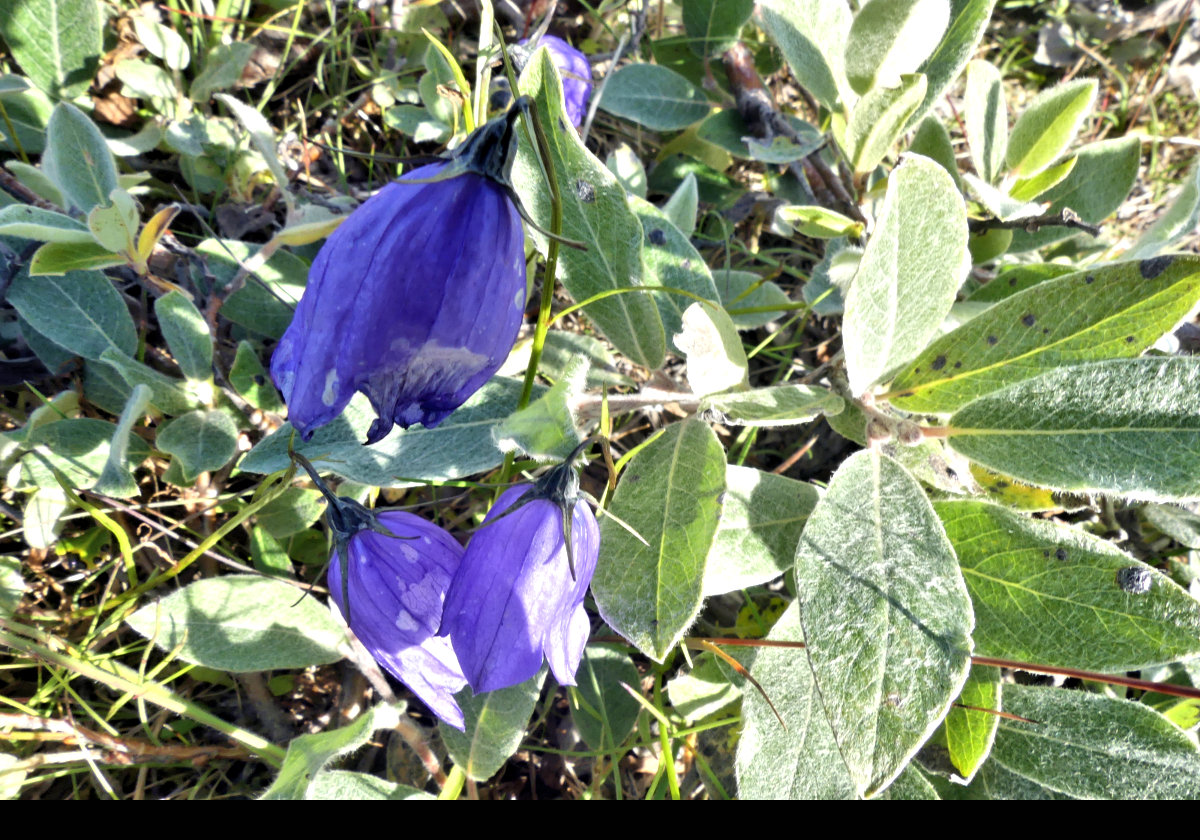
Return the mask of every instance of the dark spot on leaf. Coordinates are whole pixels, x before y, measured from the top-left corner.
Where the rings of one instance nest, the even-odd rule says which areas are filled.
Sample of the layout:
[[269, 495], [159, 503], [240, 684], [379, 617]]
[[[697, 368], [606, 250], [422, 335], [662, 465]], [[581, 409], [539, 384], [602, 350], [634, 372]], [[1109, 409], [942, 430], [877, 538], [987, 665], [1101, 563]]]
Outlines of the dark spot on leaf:
[[956, 361], [954, 364], [954, 369], [958, 369], [962, 367], [962, 365], [961, 361]]
[[1144, 279], [1154, 279], [1170, 266], [1174, 258], [1170, 256], [1160, 256], [1140, 261], [1139, 268], [1141, 274]]
[[986, 340], [989, 345], [994, 345], [998, 343], [998, 338], [993, 335], [989, 335]]
[[1068, 553], [1065, 549], [1060, 547], [1061, 548], [1056, 549], [1055, 554], [1056, 559], [1060, 561], [1064, 561], [1068, 558]]
[[914, 374], [918, 374], [921, 373], [921, 368], [918, 367], [914, 369]]
[[1049, 333], [1049, 328], [1043, 328], [1042, 333], [1045, 334]]
[[260, 374], [255, 374], [252, 378], [255, 383], [260, 386], [264, 385], [266, 380], [264, 375]]
[[1050, 551], [1048, 550], [1044, 550], [1042, 551], [1043, 557], [1044, 557], [1048, 558], [1050, 555]]
[[593, 184], [583, 179], [578, 179], [575, 184], [576, 193], [580, 201], [587, 203], [591, 203], [595, 201], [595, 189]]
[[945, 355], [940, 355], [935, 358], [931, 364], [931, 368], [936, 371], [942, 370], [945, 366], [947, 361]]
[[1095, 280], [1095, 276], [1090, 274], [1085, 277], [1085, 283], [1088, 284], [1092, 284]]
[[1013, 277], [1009, 279], [1008, 283], [1010, 287], [1015, 286], [1017, 282], [1017, 277]]
[[947, 466], [945, 471], [948, 478], [955, 480], [957, 479], [957, 475], [956, 471]]
[[1028, 313], [1021, 318], [1021, 322], [1028, 327], [1032, 327], [1036, 322], [1036, 317], [1032, 313]]
[[1136, 340], [1134, 336], [1128, 336], [1124, 339], [1126, 343], [1132, 343]]
[[567, 132], [568, 128], [560, 116], [557, 121], [559, 131], [564, 134]]
[[1144, 567], [1125, 567], [1116, 572], [1116, 582], [1121, 589], [1132, 594], [1144, 594], [1151, 589], [1153, 579], [1151, 570]]
[[656, 228], [649, 231], [648, 238], [649, 242], [654, 245], [663, 245], [666, 241], [666, 233], [661, 229]]
[[1007, 482], [1002, 480], [995, 483], [995, 487], [998, 489], [1006, 489], [1011, 485]]
[[914, 396], [912, 391], [906, 391], [898, 394], [897, 396], [902, 398]]

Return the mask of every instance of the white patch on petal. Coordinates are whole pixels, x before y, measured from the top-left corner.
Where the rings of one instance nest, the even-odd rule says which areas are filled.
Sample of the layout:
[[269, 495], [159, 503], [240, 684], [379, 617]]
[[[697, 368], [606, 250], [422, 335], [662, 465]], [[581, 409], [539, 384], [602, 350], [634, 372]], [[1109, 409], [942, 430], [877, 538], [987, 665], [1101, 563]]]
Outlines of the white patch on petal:
[[396, 620], [395, 625], [398, 629], [404, 632], [411, 632], [417, 629], [419, 626], [412, 616], [405, 610], [400, 610], [399, 614]]
[[410, 546], [401, 542], [399, 551], [402, 557], [407, 561], [413, 563], [417, 563], [421, 557], [416, 550]]
[[322, 394], [322, 403], [327, 406], [332, 406], [336, 403], [337, 399], [338, 376], [336, 368], [332, 368], [327, 372], [324, 390]]

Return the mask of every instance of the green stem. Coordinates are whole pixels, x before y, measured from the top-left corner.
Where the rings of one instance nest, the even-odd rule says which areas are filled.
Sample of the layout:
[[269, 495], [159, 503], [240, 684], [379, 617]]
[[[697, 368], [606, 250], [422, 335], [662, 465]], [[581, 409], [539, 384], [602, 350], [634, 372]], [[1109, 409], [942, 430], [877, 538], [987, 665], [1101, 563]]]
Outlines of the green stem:
[[[48, 646], [16, 634], [0, 630], [0, 644], [34, 659], [50, 662], [123, 693], [126, 693], [221, 732], [256, 754], [267, 763], [277, 768], [281, 766], [285, 753], [284, 749], [253, 733], [226, 722], [195, 702], [183, 698], [158, 683], [144, 681], [135, 670], [116, 661], [90, 662], [69, 653], [61, 653]], [[20, 633], [36, 636], [41, 641], [48, 641], [49, 637], [37, 629], [20, 627]], [[5, 624], [6, 629], [18, 629]]]
[[438, 795], [438, 800], [457, 800], [461, 794], [466, 778], [465, 773], [459, 765], [455, 764], [451, 768], [448, 774], [444, 785]]

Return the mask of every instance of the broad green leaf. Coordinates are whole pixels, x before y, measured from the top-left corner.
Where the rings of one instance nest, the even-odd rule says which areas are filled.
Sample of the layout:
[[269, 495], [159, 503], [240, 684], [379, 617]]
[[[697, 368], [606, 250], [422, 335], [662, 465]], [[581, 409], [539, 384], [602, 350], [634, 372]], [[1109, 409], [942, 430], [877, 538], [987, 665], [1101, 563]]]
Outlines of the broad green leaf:
[[72, 272], [60, 277], [30, 277], [26, 268], [14, 276], [6, 298], [27, 322], [40, 334], [73, 354], [97, 361], [106, 349], [125, 355], [132, 355], [137, 347], [137, 334], [133, 320], [123, 299], [106, 277], [98, 272]]
[[885, 788], [899, 773], [941, 721], [966, 680], [970, 661], [972, 617], [970, 601], [950, 543], [921, 486], [898, 463], [875, 452], [858, 452], [842, 463], [810, 517], [798, 546], [794, 571], [807, 656], [832, 729], [857, 794], [871, 796]]
[[95, 240], [86, 225], [68, 216], [57, 212], [23, 204], [15, 204], [0, 208], [0, 236], [11, 236], [45, 242], [84, 243], [91, 243]]
[[1078, 270], [1075, 266], [1052, 263], [1034, 263], [1013, 267], [1000, 272], [996, 277], [970, 295], [967, 300], [975, 302], [996, 302], [1051, 279], [1074, 273]]
[[82, 382], [84, 394], [91, 403], [112, 414], [118, 414], [122, 412], [132, 392], [132, 388], [116, 370], [103, 362], [95, 361], [85, 361], [83, 365], [83, 375]]
[[151, 390], [151, 403], [164, 414], [176, 416], [198, 408], [212, 397], [211, 387], [188, 389], [189, 383], [166, 375], [123, 354], [108, 348], [100, 355], [100, 360], [116, 371], [130, 387], [145, 383]]
[[776, 209], [776, 219], [792, 230], [808, 237], [827, 239], [842, 237], [857, 238], [863, 234], [864, 225], [851, 219], [840, 213], [815, 205], [787, 205]]
[[968, 269], [967, 224], [964, 204], [949, 175], [935, 161], [912, 155], [892, 172], [877, 226], [864, 251], [845, 303], [844, 342], [851, 392], [859, 394], [924, 348], [950, 309], [959, 286]]
[[591, 588], [602, 618], [615, 630], [656, 661], [662, 662], [697, 616], [703, 596], [702, 584], [706, 559], [715, 534], [720, 513], [720, 497], [725, 487], [725, 453], [714, 432], [701, 421], [688, 420], [668, 426], [664, 433], [640, 451], [627, 463], [609, 509], [649, 543], [644, 544], [608, 517], [602, 518], [600, 556]]
[[836, 111], [852, 104], [853, 94], [846, 80], [845, 71], [846, 42], [852, 23], [852, 15], [847, 5], [840, 0], [765, 0], [758, 4], [763, 25], [770, 37], [779, 47], [798, 83], [812, 94], [827, 110]]
[[835, 135], [857, 173], [867, 173], [874, 169], [885, 157], [902, 132], [907, 121], [923, 98], [927, 84], [926, 78], [920, 74], [903, 76], [897, 87], [871, 89], [855, 106], [843, 130], [838, 132], [839, 123], [835, 122]]
[[1144, 258], [1154, 256], [1195, 231], [1200, 223], [1200, 165], [1194, 165], [1182, 187], [1176, 195], [1172, 204], [1155, 222], [1152, 226], [1141, 235], [1127, 254], [1127, 258]]
[[106, 203], [112, 191], [119, 187], [114, 159], [103, 136], [88, 116], [71, 104], [62, 102], [55, 107], [47, 127], [47, 146], [42, 162], [43, 170], [54, 182], [70, 205], [85, 213], [97, 205]]
[[84, 93], [95, 78], [103, 48], [101, 7], [97, 0], [22, 0], [7, 5], [0, 19], [0, 34], [9, 48], [11, 56], [37, 87], [56, 98], [71, 99]]
[[325, 510], [324, 496], [319, 490], [297, 487], [289, 487], [269, 503], [259, 510], [256, 519], [258, 527], [275, 539], [285, 539], [310, 528]]
[[[897, 87], [902, 76], [915, 73], [937, 46], [949, 22], [950, 10], [948, 0], [872, 0], [861, 7], [850, 28], [845, 47], [845, 73], [850, 86], [859, 94], [864, 96], [873, 89]], [[918, 102], [925, 95], [922, 88]]]
[[631, 732], [642, 707], [620, 684], [623, 683], [636, 689], [639, 685], [639, 673], [625, 650], [607, 646], [591, 645], [585, 649], [584, 656], [576, 677], [579, 703], [573, 703], [572, 716], [584, 742], [593, 750], [612, 750], [621, 745]]
[[264, 800], [301, 800], [309, 798], [322, 786], [318, 781], [324, 767], [337, 757], [348, 754], [362, 747], [378, 729], [391, 729], [399, 724], [399, 715], [396, 707], [380, 704], [360, 715], [346, 726], [330, 731], [298, 736], [290, 742], [279, 775], [260, 798]]
[[[961, 777], [969, 782], [987, 758], [992, 748], [1000, 717], [995, 713], [1001, 710], [1001, 694], [1000, 669], [992, 667], [973, 666], [955, 705], [948, 713], [944, 725], [946, 743], [950, 760]], [[979, 631], [977, 626], [975, 636], [978, 642]]]
[[1031, 201], [1063, 181], [1073, 170], [1078, 161], [1078, 157], [1073, 156], [1055, 165], [1051, 166], [1028, 178], [1016, 180], [1009, 191], [1009, 195], [1014, 199], [1020, 201]]
[[21, 571], [21, 563], [18, 558], [9, 556], [0, 556], [0, 619], [7, 620], [18, 607], [22, 598], [24, 591], [28, 588]]
[[1092, 110], [1098, 87], [1095, 79], [1076, 79], [1043, 91], [1032, 99], [1014, 125], [1007, 145], [1006, 160], [1012, 173], [1025, 179], [1041, 171], [1056, 161], [1075, 139], [1084, 119]]
[[1007, 111], [1000, 71], [988, 61], [974, 60], [967, 65], [966, 80], [963, 109], [966, 134], [972, 161], [979, 176], [988, 183], [995, 183], [1004, 165], [1008, 139]]
[[153, 55], [162, 60], [167, 67], [173, 70], [186, 69], [190, 62], [190, 51], [184, 39], [174, 29], [138, 15], [132, 17], [133, 27], [139, 41]]
[[[793, 302], [775, 282], [765, 280], [755, 273], [730, 269], [717, 271], [714, 275], [714, 282], [722, 302], [738, 330], [755, 329], [785, 315]], [[764, 311], [743, 311], [763, 308]]]
[[206, 380], [211, 378], [213, 356], [211, 335], [203, 315], [195, 305], [179, 291], [173, 291], [155, 301], [155, 313], [168, 348], [186, 378], [196, 380]]
[[710, 304], [693, 303], [682, 315], [682, 332], [673, 336], [673, 344], [687, 356], [687, 378], [693, 392], [699, 396], [748, 388], [748, 361], [736, 327], [724, 310]]
[[348, 801], [421, 800], [435, 800], [436, 796], [408, 785], [388, 781], [366, 773], [343, 770], [324, 770], [313, 776], [305, 798], [309, 800]]
[[250, 555], [255, 569], [268, 576], [290, 578], [294, 577], [291, 561], [284, 547], [273, 537], [261, 527], [255, 527], [250, 531], [249, 540]]
[[[54, 105], [43, 92], [35, 88], [31, 89], [0, 93], [0, 103], [9, 120], [0, 129], [0, 149], [15, 153], [19, 147], [29, 154], [40, 154], [45, 150], [46, 130]], [[20, 78], [13, 76], [0, 76], [0, 80]], [[7, 165], [9, 169], [13, 169], [11, 160]]]
[[181, 96], [170, 74], [159, 65], [138, 59], [125, 59], [116, 64], [114, 72], [123, 85], [123, 94], [132, 98], [148, 100], [154, 108], [174, 113], [174, 102]]
[[50, 242], [38, 249], [29, 263], [30, 274], [37, 276], [61, 276], [70, 272], [96, 270], [126, 263], [126, 258], [109, 250], [104, 246], [96, 242], [88, 243], [72, 243]]
[[[1186, 658], [1200, 652], [1200, 605], [1173, 582], [1106, 542], [1073, 527], [1027, 517], [985, 502], [947, 500], [934, 505], [956, 550], [976, 612], [975, 649], [981, 655], [1108, 672], [1135, 670]], [[1148, 591], [1132, 593], [1120, 587], [1118, 575], [1129, 568], [1152, 574]]]
[[722, 54], [736, 43], [742, 27], [748, 20], [754, 8], [754, 0], [693, 0], [683, 4], [682, 19], [693, 51], [702, 56], [714, 56]]
[[88, 227], [97, 242], [112, 252], [122, 252], [126, 255], [136, 254], [136, 240], [140, 223], [138, 206], [130, 194], [121, 188], [110, 193], [108, 204], [95, 206], [88, 214], [87, 221]]
[[[111, 443], [116, 425], [95, 419], [78, 418], [59, 421], [40, 426], [29, 435], [27, 446], [31, 451], [22, 459], [31, 481], [39, 487], [59, 488], [50, 468], [58, 470], [72, 487], [85, 489], [93, 486], [99, 479], [108, 461]], [[137, 435], [130, 435], [123, 468], [130, 471], [150, 454], [148, 446]]]
[[461, 732], [451, 727], [441, 727], [440, 732], [451, 760], [463, 770], [470, 779], [484, 781], [498, 771], [521, 744], [536, 702], [540, 694], [546, 671], [544, 667], [539, 673], [522, 683], [499, 690], [473, 695], [469, 688], [463, 690], [455, 698], [464, 713], [465, 731]]
[[233, 87], [240, 77], [254, 50], [254, 44], [242, 41], [226, 44], [221, 44], [208, 51], [203, 63], [203, 68], [193, 80], [189, 89], [189, 99], [198, 104], [203, 104], [209, 101], [213, 92]]
[[[468, 401], [434, 429], [414, 426], [406, 430], [396, 428], [379, 444], [363, 446], [367, 430], [376, 415], [362, 395], [356, 395], [340, 418], [317, 430], [310, 441], [294, 440], [295, 451], [305, 455], [321, 473], [332, 472], [344, 478], [372, 486], [401, 487], [430, 481], [455, 479], [485, 471], [499, 465], [504, 458], [492, 441], [493, 429], [515, 410], [521, 388], [520, 381], [497, 377], [487, 383]], [[240, 470], [265, 474], [288, 468], [288, 445], [295, 432], [289, 423], [259, 443], [239, 464]], [[540, 396], [541, 390], [535, 388], [534, 397]]]
[[[739, 797], [744, 800], [765, 799], [852, 799], [860, 792], [847, 769], [846, 761], [822, 702], [822, 694], [804, 660], [804, 650], [791, 648], [768, 647], [757, 650], [750, 672], [777, 708], [787, 727], [783, 728], [758, 691], [746, 691], [743, 702], [743, 730], [738, 743], [736, 763]], [[767, 636], [768, 641], [804, 642], [800, 619], [800, 602], [791, 604]]]
[[[608, 169], [585, 148], [576, 131], [547, 131], [563, 201], [563, 236], [587, 243], [587, 252], [565, 247], [559, 252], [559, 280], [576, 301], [582, 301], [604, 291], [642, 284], [641, 251], [643, 237], [640, 225], [626, 203], [626, 195]], [[636, 363], [654, 369], [662, 363], [667, 344], [655, 302], [646, 294], [636, 292], [618, 294], [590, 304], [584, 311], [619, 350]], [[548, 51], [539, 51], [522, 75], [521, 92], [535, 98], [541, 117], [549, 127], [563, 116], [562, 88]], [[513, 169], [513, 184], [527, 210], [546, 229], [550, 221], [549, 193], [539, 163], [524, 133]], [[546, 239], [539, 233], [529, 231], [541, 252], [546, 253]]]
[[562, 377], [540, 397], [503, 420], [494, 430], [493, 437], [499, 449], [504, 453], [521, 452], [535, 459], [545, 461], [560, 461], [570, 455], [582, 440], [576, 426], [573, 405], [583, 392], [588, 365], [587, 357], [579, 356], [574, 358]]
[[303, 591], [277, 580], [250, 575], [229, 575], [196, 581], [157, 602], [142, 607], [125, 621], [139, 634], [153, 640], [161, 650], [176, 651], [182, 660], [233, 673], [307, 667], [338, 661], [345, 633], [325, 606], [313, 597], [301, 598]]
[[[966, 173], [961, 177], [970, 190], [971, 197], [980, 203], [984, 209], [994, 217], [1003, 221], [1010, 221], [1040, 215], [1044, 206], [1037, 202], [1022, 202], [1014, 199], [1002, 189], [991, 185], [971, 173]], [[1012, 231], [992, 231], [992, 233], [1007, 233], [1011, 241]]]
[[688, 173], [667, 202], [662, 206], [662, 212], [667, 219], [686, 236], [689, 237], [694, 233], [697, 221], [698, 203], [698, 191], [697, 182], [694, 174]]
[[1004, 689], [1004, 711], [1035, 721], [1030, 723], [1001, 719], [992, 759], [1011, 772], [1050, 789], [1076, 797], [1116, 799], [1200, 799], [1200, 755], [1194, 742], [1165, 718], [1143, 704], [1079, 691], [1011, 685]]
[[93, 489], [98, 493], [117, 498], [127, 498], [135, 495], [140, 491], [126, 463], [133, 425], [142, 419], [150, 400], [150, 389], [144, 385], [137, 385], [132, 391], [129, 399], [120, 416], [111, 440], [108, 457], [100, 477]]
[[704, 94], [683, 76], [661, 65], [638, 63], [623, 66], [608, 78], [599, 104], [600, 108], [616, 116], [628, 119], [654, 131], [670, 131], [683, 129], [703, 119], [709, 112], [711, 106]]
[[957, 186], [961, 189], [961, 178], [958, 168], [954, 149], [948, 131], [939, 119], [930, 115], [920, 122], [908, 151], [914, 154], [918, 154], [929, 158], [941, 165], [954, 180]]
[[645, 169], [640, 159], [629, 145], [622, 143], [610, 152], [604, 164], [615, 176], [628, 194], [644, 199], [647, 191], [647, 181]]
[[[308, 265], [292, 253], [280, 250], [276, 252], [247, 279], [244, 286], [226, 299], [220, 311], [222, 316], [261, 335], [277, 339], [281, 337], [292, 319], [293, 311], [301, 298], [307, 282]], [[196, 251], [203, 256], [210, 271], [222, 285], [228, 285], [238, 273], [240, 264], [251, 258], [258, 246], [233, 240], [208, 239], [196, 246]]]
[[996, 0], [950, 0], [950, 22], [940, 43], [919, 69], [928, 79], [927, 91], [923, 102], [910, 119], [909, 128], [926, 114], [958, 78], [969, 60], [975, 53], [982, 39]]
[[1143, 515], [1150, 524], [1182, 545], [1192, 548], [1200, 548], [1200, 515], [1179, 507], [1165, 505], [1149, 504], [1142, 509]]
[[227, 411], [219, 409], [193, 411], [178, 417], [159, 429], [156, 439], [156, 447], [172, 455], [180, 465], [184, 482], [191, 484], [200, 473], [220, 469], [236, 454], [238, 434], [236, 424]]
[[46, 487], [37, 490], [27, 497], [22, 513], [22, 527], [25, 543], [31, 548], [45, 550], [53, 546], [58, 540], [62, 525], [62, 518], [72, 507], [60, 487]]
[[[706, 300], [717, 302], [718, 295], [711, 273], [703, 257], [680, 230], [673, 225], [664, 212], [648, 202], [635, 196], [629, 196], [628, 201], [631, 210], [641, 223], [645, 239], [642, 250], [645, 285], [681, 289]], [[653, 298], [658, 307], [665, 333], [670, 339], [682, 329], [683, 312], [696, 303], [693, 298], [671, 293], [657, 293]]]
[[289, 206], [294, 202], [286, 173], [277, 155], [276, 148], [275, 132], [266, 119], [259, 111], [241, 102], [229, 94], [217, 93], [212, 97], [226, 105], [246, 130], [252, 143], [265, 162]]
[[825, 387], [793, 384], [785, 384], [745, 391], [710, 395], [701, 400], [700, 411], [714, 412], [721, 422], [733, 425], [763, 427], [800, 425], [821, 414], [838, 414], [844, 406], [844, 400]]
[[[41, 168], [23, 163], [17, 160], [9, 160], [3, 165], [25, 186], [44, 199], [57, 206], [62, 206], [64, 202], [61, 192]], [[51, 110], [48, 106], [46, 114], [47, 121]], [[4, 97], [0, 97], [2, 103]], [[15, 205], [23, 207], [27, 205]], [[11, 235], [21, 235], [15, 233]]]
[[738, 590], [770, 581], [786, 573], [794, 564], [796, 547], [805, 524], [819, 497], [819, 492], [814, 485], [755, 469], [730, 464], [726, 468], [726, 488], [719, 525], [705, 565], [703, 593], [706, 597]]
[[1200, 498], [1200, 359], [1149, 357], [1063, 367], [981, 397], [966, 405], [949, 419], [951, 447], [974, 461], [1027, 482], [1057, 490], [1112, 493], [1153, 502]]
[[910, 412], [950, 412], [987, 393], [1065, 365], [1140, 354], [1177, 325], [1200, 301], [1200, 257], [1162, 257], [1145, 260], [1104, 265], [1045, 281], [1001, 301], [967, 323], [936, 340], [894, 378], [887, 398], [897, 407]]
[[271, 382], [268, 372], [260, 360], [257, 352], [249, 341], [242, 341], [238, 345], [234, 362], [229, 373], [229, 381], [233, 388], [254, 407], [264, 411], [279, 413], [283, 410], [284, 404]]
[[[705, 653], [698, 655], [692, 654], [693, 669], [679, 673], [667, 683], [666, 689], [672, 709], [690, 723], [697, 721], [714, 714], [742, 698], [742, 691], [734, 681], [738, 678], [712, 654]], [[756, 652], [750, 648], [734, 648], [730, 653], [744, 663], [753, 661]]]

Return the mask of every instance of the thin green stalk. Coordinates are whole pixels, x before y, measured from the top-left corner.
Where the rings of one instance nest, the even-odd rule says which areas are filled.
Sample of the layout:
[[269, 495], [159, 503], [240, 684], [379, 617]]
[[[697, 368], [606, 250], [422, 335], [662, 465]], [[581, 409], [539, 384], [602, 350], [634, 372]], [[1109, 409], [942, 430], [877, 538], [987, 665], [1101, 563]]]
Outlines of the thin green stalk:
[[438, 800], [457, 800], [461, 794], [466, 778], [465, 773], [459, 765], [455, 764], [451, 768], [447, 776], [445, 785], [442, 788], [438, 795]]
[[[221, 732], [259, 756], [263, 761], [277, 768], [281, 766], [285, 753], [284, 749], [251, 732], [226, 722], [195, 702], [181, 697], [158, 683], [144, 681], [136, 671], [116, 661], [87, 661], [81, 658], [83, 651], [74, 651], [61, 640], [55, 640], [68, 649], [65, 653], [55, 650], [46, 644], [52, 637], [33, 628], [11, 626], [5, 623], [0, 630], [0, 643], [19, 653], [63, 667], [79, 675], [108, 686], [113, 689], [143, 699], [169, 711]], [[36, 637], [39, 641], [26, 638], [24, 634]]]

